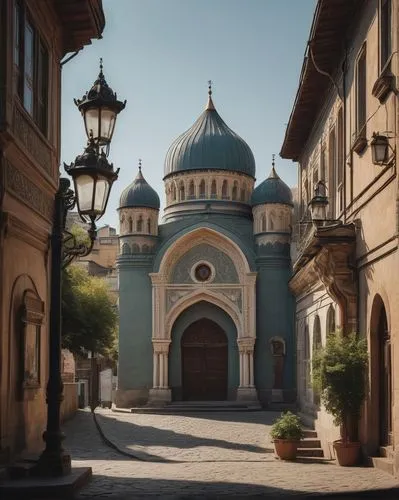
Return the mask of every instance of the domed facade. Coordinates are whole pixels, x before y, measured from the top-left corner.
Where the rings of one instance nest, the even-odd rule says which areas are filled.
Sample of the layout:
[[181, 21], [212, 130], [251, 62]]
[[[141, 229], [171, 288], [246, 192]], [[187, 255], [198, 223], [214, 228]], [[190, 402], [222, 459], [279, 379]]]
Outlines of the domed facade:
[[119, 208], [142, 207], [152, 208], [160, 210], [160, 200], [158, 195], [154, 189], [150, 186], [144, 178], [141, 171], [141, 166], [139, 166], [139, 171], [135, 179], [122, 193], [120, 199]]
[[273, 166], [269, 177], [266, 179], [254, 189], [251, 200], [252, 206], [263, 204], [284, 204], [293, 206], [292, 193], [290, 188], [281, 180]]
[[117, 406], [128, 407], [145, 404], [159, 405], [173, 401], [234, 400], [257, 407], [275, 402], [292, 402], [295, 392], [295, 367], [293, 299], [288, 286], [291, 275], [290, 241], [291, 237], [291, 201], [289, 189], [275, 173], [254, 191], [255, 161], [249, 146], [226, 125], [215, 109], [209, 88], [208, 103], [205, 110], [190, 129], [173, 142], [166, 156], [164, 175], [166, 201], [162, 222], [158, 221], [159, 198], [143, 178], [141, 172], [121, 196], [119, 215], [120, 227], [118, 267], [119, 273], [119, 346]]
[[246, 142], [227, 126], [216, 110], [210, 94], [205, 110], [191, 127], [174, 141], [170, 147], [166, 156], [164, 173], [166, 177], [173, 173], [207, 169], [223, 170], [239, 172], [255, 178], [255, 161], [252, 151]]

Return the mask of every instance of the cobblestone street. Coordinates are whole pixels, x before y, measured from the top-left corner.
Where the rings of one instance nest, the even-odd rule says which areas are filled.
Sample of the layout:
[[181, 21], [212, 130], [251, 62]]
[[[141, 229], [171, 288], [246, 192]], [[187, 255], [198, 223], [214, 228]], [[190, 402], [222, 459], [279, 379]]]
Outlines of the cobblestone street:
[[124, 499], [138, 498], [149, 495], [156, 495], [162, 498], [184, 498], [190, 496], [213, 497], [223, 495], [230, 496], [286, 496], [302, 493], [312, 493], [339, 492], [398, 487], [399, 482], [389, 475], [374, 469], [365, 467], [349, 468], [339, 467], [333, 462], [318, 463], [282, 462], [275, 459], [268, 434], [270, 426], [277, 414], [269, 412], [232, 412], [161, 415], [114, 413], [109, 410], [97, 410], [98, 420], [107, 438], [124, 451], [136, 455], [138, 460], [123, 456], [104, 444], [88, 411], [81, 411], [64, 427], [67, 434], [66, 448], [71, 452], [74, 466], [89, 466], [93, 468], [93, 479], [78, 495], [79, 499], [97, 498]]

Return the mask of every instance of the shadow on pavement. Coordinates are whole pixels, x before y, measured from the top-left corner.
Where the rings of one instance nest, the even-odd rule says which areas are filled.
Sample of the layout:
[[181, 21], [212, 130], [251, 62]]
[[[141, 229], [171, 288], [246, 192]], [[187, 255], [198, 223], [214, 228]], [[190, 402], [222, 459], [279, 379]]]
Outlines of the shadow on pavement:
[[[119, 420], [115, 414], [96, 413], [97, 419], [105, 436], [125, 453], [131, 453], [131, 457], [124, 457], [128, 460], [136, 458], [145, 461], [178, 463], [180, 460], [170, 460], [153, 455], [141, 449], [131, 449], [130, 446], [147, 447], [155, 446], [182, 449], [187, 449], [199, 447], [209, 447], [229, 449], [233, 451], [242, 451], [254, 453], [259, 455], [259, 460], [256, 460], [256, 456], [251, 460], [246, 461], [264, 461], [264, 454], [274, 452], [271, 447], [253, 445], [218, 439], [205, 438], [192, 435], [179, 433], [168, 429], [161, 429], [156, 427], [139, 425], [135, 424], [133, 419], [127, 422]], [[96, 459], [121, 460], [121, 456], [116, 450], [111, 450], [103, 441], [95, 426], [91, 413], [87, 411], [79, 411], [75, 417], [65, 425], [65, 431], [67, 436], [66, 447], [72, 454], [73, 459], [78, 460]], [[232, 458], [218, 461], [229, 462], [243, 461], [239, 459]], [[219, 460], [209, 460], [210, 462], [214, 462]], [[204, 463], [208, 460], [199, 460]], [[192, 460], [182, 460], [186, 462]]]
[[76, 500], [86, 500], [108, 498], [115, 500], [131, 500], [140, 498], [157, 497], [163, 500], [174, 499], [198, 498], [215, 499], [241, 498], [246, 499], [251, 498], [289, 498], [293, 500], [306, 499], [319, 499], [323, 498], [332, 500], [359, 499], [363, 498], [371, 500], [388, 500], [399, 498], [399, 488], [335, 493], [307, 492], [298, 490], [239, 483], [157, 479], [149, 478], [125, 477], [112, 478], [98, 475], [92, 479], [101, 485], [101, 492], [97, 486], [95, 492], [90, 485], [75, 496]]

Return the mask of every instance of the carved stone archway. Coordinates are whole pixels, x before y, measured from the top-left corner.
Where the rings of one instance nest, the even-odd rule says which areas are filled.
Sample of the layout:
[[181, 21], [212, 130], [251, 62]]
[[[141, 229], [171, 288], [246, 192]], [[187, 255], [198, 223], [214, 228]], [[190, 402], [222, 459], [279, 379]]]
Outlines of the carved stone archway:
[[[153, 329], [152, 333], [153, 353], [153, 387], [149, 394], [153, 401], [169, 401], [171, 397], [168, 381], [169, 348], [171, 341], [173, 324], [182, 312], [197, 302], [206, 301], [222, 309], [234, 322], [237, 332], [237, 342], [240, 354], [240, 385], [238, 391], [238, 399], [255, 399], [253, 357], [256, 334], [256, 297], [255, 292], [256, 272], [251, 272], [247, 259], [239, 246], [226, 236], [212, 229], [206, 228], [197, 228], [178, 239], [167, 249], [160, 263], [159, 272], [150, 274], [153, 288]], [[236, 278], [234, 282], [212, 281], [201, 283], [193, 281], [181, 283], [172, 279], [175, 267], [189, 250], [205, 244], [228, 256], [235, 269]]]

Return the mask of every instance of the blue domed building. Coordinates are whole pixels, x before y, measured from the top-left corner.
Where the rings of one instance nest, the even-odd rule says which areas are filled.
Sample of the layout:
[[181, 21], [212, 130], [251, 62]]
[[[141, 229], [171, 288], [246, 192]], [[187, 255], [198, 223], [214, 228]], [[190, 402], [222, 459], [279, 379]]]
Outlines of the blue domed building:
[[166, 202], [162, 222], [159, 221], [160, 200], [158, 195], [143, 177], [140, 164], [136, 179], [121, 193], [119, 209], [120, 231], [120, 254], [118, 258], [120, 319], [117, 406], [128, 407], [144, 404], [164, 404], [174, 401], [240, 401], [246, 404], [269, 404], [295, 401], [295, 361], [293, 311], [293, 299], [288, 288], [288, 281], [291, 275], [290, 243], [291, 239], [292, 197], [291, 190], [277, 175], [273, 161], [271, 174], [255, 188], [255, 160], [249, 145], [228, 127], [216, 110], [209, 90], [208, 102], [204, 111], [192, 126], [172, 143], [166, 155], [164, 171]]

